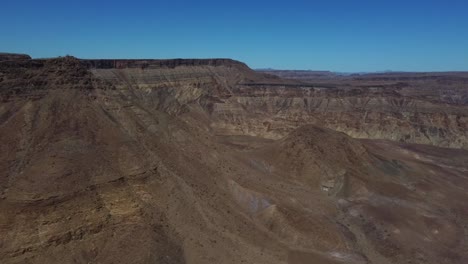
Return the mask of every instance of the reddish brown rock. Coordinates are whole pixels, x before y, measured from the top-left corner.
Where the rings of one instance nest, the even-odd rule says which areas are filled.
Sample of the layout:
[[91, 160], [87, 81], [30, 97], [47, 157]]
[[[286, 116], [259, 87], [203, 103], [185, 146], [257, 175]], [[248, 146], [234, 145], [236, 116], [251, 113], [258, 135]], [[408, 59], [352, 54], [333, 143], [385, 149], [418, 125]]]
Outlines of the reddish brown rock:
[[[139, 61], [124, 62], [118, 69], [106, 66], [108, 61], [85, 61], [67, 57], [61, 59], [0, 62], [0, 89], [3, 101], [0, 106], [0, 256], [2, 263], [319, 263], [464, 263], [468, 261], [466, 231], [468, 215], [466, 200], [468, 154], [466, 150], [395, 142], [402, 137], [429, 126], [445, 128], [451, 133], [432, 135], [427, 143], [463, 147], [464, 124], [465, 106], [410, 96], [401, 92], [366, 88], [332, 90], [260, 75], [240, 63], [190, 60], [158, 63], [141, 68]], [[335, 127], [349, 134], [353, 131], [381, 131], [366, 138], [386, 138], [395, 140], [357, 139], [331, 129]], [[449, 121], [450, 116], [458, 116], [461, 126], [455, 129]], [[367, 117], [363, 121], [359, 107], [367, 110]], [[393, 138], [390, 127], [402, 132]], [[411, 136], [403, 141], [416, 142]]]

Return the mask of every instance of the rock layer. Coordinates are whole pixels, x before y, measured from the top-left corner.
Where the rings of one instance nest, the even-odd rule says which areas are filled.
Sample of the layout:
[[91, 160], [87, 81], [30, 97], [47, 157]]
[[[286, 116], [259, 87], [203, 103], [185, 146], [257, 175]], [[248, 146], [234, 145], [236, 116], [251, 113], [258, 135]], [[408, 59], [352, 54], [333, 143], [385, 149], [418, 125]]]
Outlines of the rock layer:
[[[279, 139], [303, 124], [314, 124], [343, 132], [356, 138], [387, 139], [400, 142], [427, 144], [445, 147], [460, 148], [468, 148], [468, 107], [465, 101], [468, 96], [463, 73], [443, 76], [406, 77], [382, 78], [372, 77], [340, 80], [338, 84], [324, 81], [318, 83], [307, 80], [294, 81], [279, 79], [267, 73], [260, 74], [252, 71], [243, 64], [228, 60], [220, 60], [132, 61], [85, 61], [95, 75], [112, 83], [123, 90], [130, 87], [145, 100], [166, 100], [158, 103], [171, 108], [176, 112], [191, 103], [196, 102], [210, 114], [211, 126], [219, 135], [247, 135], [275, 139]], [[429, 87], [423, 86], [425, 81]], [[364, 79], [360, 85], [359, 79]]]

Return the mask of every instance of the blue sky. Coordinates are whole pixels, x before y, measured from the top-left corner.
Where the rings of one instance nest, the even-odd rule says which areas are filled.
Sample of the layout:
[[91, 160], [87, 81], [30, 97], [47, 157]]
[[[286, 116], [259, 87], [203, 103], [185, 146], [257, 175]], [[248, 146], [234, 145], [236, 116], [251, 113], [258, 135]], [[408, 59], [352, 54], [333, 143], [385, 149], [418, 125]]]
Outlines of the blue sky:
[[0, 51], [27, 53], [34, 57], [51, 57], [69, 54], [81, 58], [196, 58], [227, 57], [243, 61], [253, 68], [299, 69], [328, 70], [350, 72], [394, 70], [415, 71], [435, 71], [468, 70], [468, 1], [375, 0], [371, 1], [348, 0], [308, 1], [222, 1], [183, 1], [179, 0], [165, 1], [96, 1], [85, 0], [79, 1], [48, 1], [2, 0], [0, 14]]

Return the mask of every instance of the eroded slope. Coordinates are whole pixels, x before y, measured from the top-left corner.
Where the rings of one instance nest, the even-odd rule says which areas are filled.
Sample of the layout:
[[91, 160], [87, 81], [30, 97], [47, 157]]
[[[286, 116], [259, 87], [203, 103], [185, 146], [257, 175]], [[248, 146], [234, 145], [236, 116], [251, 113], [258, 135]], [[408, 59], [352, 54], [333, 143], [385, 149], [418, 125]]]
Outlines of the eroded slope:
[[143, 100], [152, 100], [156, 104], [173, 112], [180, 111], [189, 103], [197, 102], [210, 116], [211, 127], [220, 135], [247, 135], [273, 139], [279, 139], [298, 127], [307, 124], [314, 124], [343, 132], [356, 138], [387, 139], [400, 142], [426, 144], [455, 148], [468, 148], [468, 107], [465, 102], [467, 88], [463, 78], [463, 73], [440, 77], [436, 76], [405, 78], [401, 77], [340, 79], [337, 84], [330, 81], [312, 82], [314, 80], [282, 80], [267, 74], [254, 72], [243, 64], [227, 60], [207, 60], [194, 65], [194, 61], [182, 60], [165, 65], [163, 61], [145, 61], [137, 63], [125, 61], [92, 61], [86, 63], [95, 75], [106, 80], [123, 89], [134, 88], [135, 94], [140, 95]]
[[464, 204], [466, 199], [468, 152], [418, 145], [400, 145], [391, 141], [355, 140], [343, 133], [311, 125], [284, 123], [279, 131], [287, 136], [276, 140], [261, 132], [257, 138], [239, 128], [248, 124], [257, 124], [261, 118], [276, 118], [236, 103], [244, 118], [228, 124], [234, 127], [221, 134], [217, 124], [233, 121], [219, 113], [217, 106], [228, 105], [247, 82], [260, 82], [271, 77], [248, 72], [242, 64], [199, 62], [147, 65], [143, 68], [125, 64], [118, 69], [92, 66], [72, 58], [0, 64], [2, 101], [0, 109], [0, 136], [2, 140], [0, 156], [0, 255], [3, 263], [287, 263], [465, 263], [468, 259], [466, 230], [468, 210]]

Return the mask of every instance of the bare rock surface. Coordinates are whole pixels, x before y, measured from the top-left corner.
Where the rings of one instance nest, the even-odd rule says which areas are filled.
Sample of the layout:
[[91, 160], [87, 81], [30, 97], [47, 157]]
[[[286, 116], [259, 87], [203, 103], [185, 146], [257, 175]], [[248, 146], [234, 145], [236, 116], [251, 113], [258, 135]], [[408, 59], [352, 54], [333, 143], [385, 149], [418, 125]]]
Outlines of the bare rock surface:
[[[229, 60], [141, 60], [82, 60], [67, 57], [56, 59], [0, 62], [0, 215], [0, 258], [2, 263], [266, 263], [302, 264], [309, 263], [427, 263], [431, 264], [468, 263], [468, 209], [466, 205], [468, 182], [468, 153], [465, 149], [466, 106], [414, 98], [391, 90], [330, 90], [311, 87], [301, 81], [289, 81], [254, 72], [244, 64]], [[400, 140], [401, 135], [411, 135], [430, 125], [451, 131], [444, 134], [430, 135], [425, 145], [406, 143], [419, 142], [414, 136]], [[368, 116], [377, 115], [365, 120], [351, 119], [360, 115], [353, 105], [358, 105], [367, 97]], [[370, 127], [380, 133], [359, 139], [348, 136]], [[423, 112], [416, 120], [404, 121], [416, 110]], [[328, 100], [329, 106], [323, 110], [315, 100]], [[461, 126], [453, 127], [445, 119], [459, 119]], [[395, 126], [395, 139], [388, 129]], [[456, 148], [444, 148], [431, 145], [445, 145]]]
[[84, 62], [95, 75], [125, 90], [129, 87], [135, 88], [135, 94], [141, 93], [145, 101], [152, 97], [162, 107], [179, 109], [188, 103], [195, 101], [210, 113], [211, 126], [217, 135], [246, 135], [274, 139], [282, 138], [295, 129], [306, 124], [313, 124], [343, 132], [355, 138], [386, 139], [401, 142], [433, 145], [454, 148], [468, 148], [468, 75], [464, 73], [444, 73], [369, 75], [349, 77], [337, 77], [327, 75], [311, 79], [297, 78], [293, 80], [274, 77], [275, 72], [254, 72], [244, 64], [224, 59], [211, 60], [144, 60], [140, 61], [126, 60], [115, 60], [88, 61]]
[[28, 55], [24, 54], [8, 53], [4, 53], [0, 52], [0, 61], [5, 61], [22, 60], [29, 60], [32, 58]]

